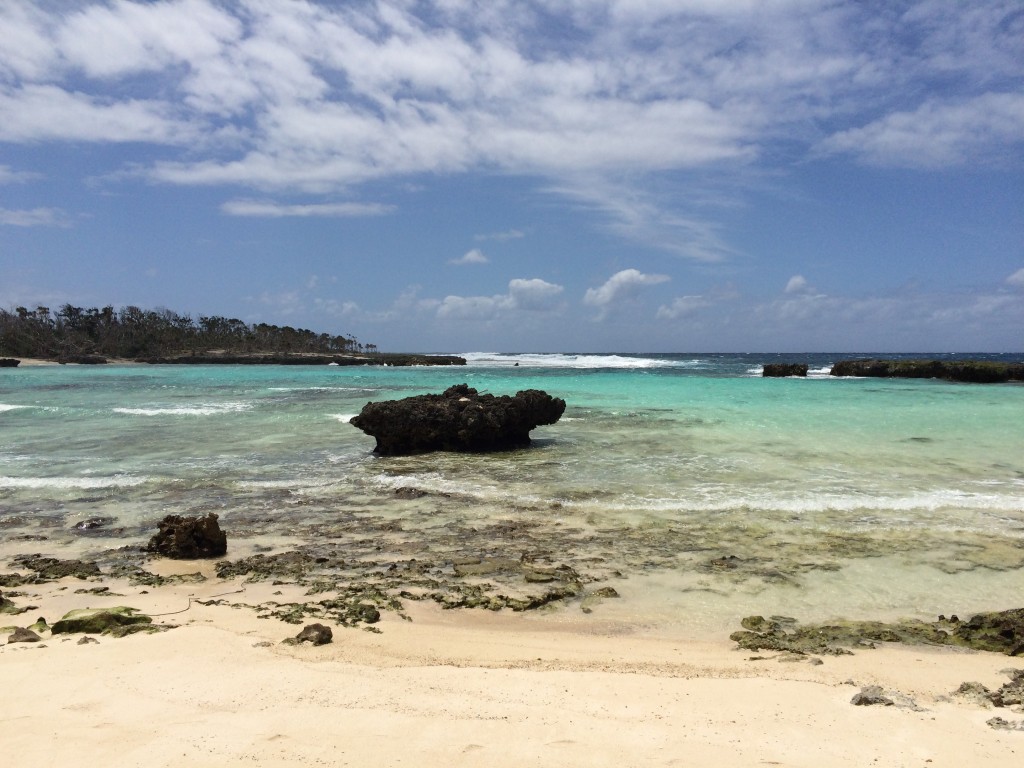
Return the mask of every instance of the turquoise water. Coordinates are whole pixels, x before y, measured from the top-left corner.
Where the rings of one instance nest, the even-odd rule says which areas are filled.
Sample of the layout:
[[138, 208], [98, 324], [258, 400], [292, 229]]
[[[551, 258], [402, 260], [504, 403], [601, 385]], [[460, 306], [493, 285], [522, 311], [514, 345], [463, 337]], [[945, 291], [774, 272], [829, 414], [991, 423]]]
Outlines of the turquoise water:
[[[1018, 607], [1024, 586], [1024, 386], [828, 378], [832, 355], [792, 356], [813, 368], [808, 379], [762, 379], [758, 371], [772, 356], [680, 355], [642, 356], [478, 355], [464, 368], [175, 366], [43, 367], [0, 370], [0, 537], [60, 557], [144, 543], [164, 515], [216, 512], [232, 540], [231, 555], [284, 549], [319, 536], [354, 542], [361, 535], [381, 535], [397, 560], [426, 550], [441, 558], [475, 552], [542, 553], [596, 579], [613, 581], [626, 599], [601, 605], [602, 616], [660, 626], [688, 620], [716, 629], [747, 613], [792, 613], [802, 617], [914, 615]], [[366, 402], [440, 390], [460, 381], [496, 395], [535, 387], [567, 400], [562, 421], [535, 431], [531, 449], [487, 456], [441, 454], [396, 458], [375, 458], [372, 439], [346, 423]], [[74, 526], [98, 517], [105, 524], [86, 536]], [[415, 487], [417, 499], [394, 492]]]

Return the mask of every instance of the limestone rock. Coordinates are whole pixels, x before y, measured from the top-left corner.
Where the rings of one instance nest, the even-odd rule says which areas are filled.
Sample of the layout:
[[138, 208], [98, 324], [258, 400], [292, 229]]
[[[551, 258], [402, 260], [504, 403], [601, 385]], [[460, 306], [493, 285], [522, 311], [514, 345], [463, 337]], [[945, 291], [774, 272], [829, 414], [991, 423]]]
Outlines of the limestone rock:
[[30, 629], [22, 628], [19, 627], [15, 629], [13, 633], [9, 636], [7, 641], [8, 643], [27, 642], [38, 642], [42, 639], [38, 634]]
[[851, 703], [856, 706], [871, 706], [875, 705], [894, 706], [894, 701], [886, 695], [881, 687], [872, 685], [874, 686], [866, 686], [851, 699]]
[[308, 642], [316, 646], [332, 643], [333, 635], [331, 628], [322, 624], [316, 623], [305, 626], [301, 632], [295, 638], [298, 643]]
[[192, 517], [169, 515], [160, 522], [158, 533], [152, 537], [146, 549], [173, 559], [194, 559], [220, 557], [226, 554], [227, 548], [226, 536], [219, 526], [217, 514], [210, 513], [205, 517], [200, 516]]
[[376, 438], [375, 453], [383, 455], [406, 455], [433, 451], [482, 452], [505, 450], [524, 447], [530, 444], [529, 432], [538, 426], [556, 423], [565, 410], [565, 401], [538, 390], [519, 391], [514, 397], [481, 394], [466, 384], [451, 387], [441, 394], [429, 394], [392, 401], [369, 403], [349, 423]]
[[764, 364], [762, 375], [764, 377], [789, 377], [793, 376], [800, 377], [806, 377], [808, 370], [808, 364], [788, 363]]
[[110, 634], [121, 636], [138, 630], [133, 627], [146, 628], [141, 625], [152, 625], [152, 619], [148, 616], [136, 613], [136, 609], [122, 606], [102, 609], [77, 609], [69, 612], [52, 626], [51, 631], [54, 635], [75, 633], [98, 634]]

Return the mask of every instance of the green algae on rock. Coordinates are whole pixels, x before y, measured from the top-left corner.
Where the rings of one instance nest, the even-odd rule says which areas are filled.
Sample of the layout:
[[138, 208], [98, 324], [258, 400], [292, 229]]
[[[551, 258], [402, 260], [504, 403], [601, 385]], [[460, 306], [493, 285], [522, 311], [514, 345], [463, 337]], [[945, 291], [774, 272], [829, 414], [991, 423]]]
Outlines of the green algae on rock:
[[84, 580], [102, 575], [99, 567], [95, 562], [78, 560], [62, 560], [51, 557], [44, 557], [36, 553], [35, 555], [22, 555], [14, 558], [13, 564], [18, 567], [23, 567], [35, 572], [35, 577], [30, 577], [23, 583], [42, 583], [48, 581], [58, 580], [69, 576]]
[[824, 624], [798, 625], [795, 620], [782, 617], [765, 618], [760, 616], [745, 617], [741, 623], [745, 630], [732, 633], [729, 638], [745, 650], [773, 650], [800, 653], [840, 655], [850, 653], [849, 647], [873, 648], [877, 642], [955, 646], [1016, 656], [1024, 654], [1024, 609], [1013, 609], [1008, 611], [981, 613], [964, 622], [954, 617], [947, 619], [943, 616], [931, 623], [914, 620], [890, 623], [871, 621], [851, 621], [841, 620]]
[[54, 635], [75, 633], [98, 634], [109, 634], [116, 637], [121, 637], [139, 631], [159, 631], [159, 628], [152, 625], [152, 618], [143, 614], [138, 614], [137, 609], [122, 606], [97, 609], [77, 609], [70, 611], [52, 626], [51, 631]]

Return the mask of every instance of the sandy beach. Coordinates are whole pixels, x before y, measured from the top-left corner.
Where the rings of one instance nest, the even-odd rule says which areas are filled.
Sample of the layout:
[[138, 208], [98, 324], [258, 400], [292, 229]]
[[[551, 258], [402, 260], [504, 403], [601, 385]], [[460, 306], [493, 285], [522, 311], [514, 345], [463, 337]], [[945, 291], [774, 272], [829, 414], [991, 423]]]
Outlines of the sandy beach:
[[[259, 765], [599, 766], [668, 765], [885, 766], [1015, 765], [1024, 751], [1024, 730], [996, 730], [986, 723], [997, 714], [1016, 725], [1021, 714], [949, 695], [967, 680], [997, 689], [1016, 660], [998, 654], [929, 647], [883, 647], [846, 656], [815, 658], [740, 651], [726, 637], [696, 640], [565, 611], [536, 616], [477, 610], [445, 611], [433, 605], [410, 603], [404, 618], [387, 611], [372, 629], [333, 627], [334, 642], [321, 646], [281, 644], [301, 628], [230, 604], [294, 599], [293, 587], [215, 578], [211, 563], [153, 561], [153, 570], [163, 575], [201, 571], [209, 578], [203, 583], [140, 588], [120, 579], [82, 580], [72, 578], [5, 591], [30, 611], [0, 620], [1, 625], [27, 626], [41, 616], [51, 623], [73, 608], [128, 605], [174, 629], [80, 644], [83, 635], [42, 635], [41, 642], [0, 645], [6, 703], [0, 740], [4, 753], [32, 765], [192, 766]], [[882, 687], [895, 705], [854, 706], [850, 699], [869, 684]], [[100, 586], [102, 594], [75, 592]]]

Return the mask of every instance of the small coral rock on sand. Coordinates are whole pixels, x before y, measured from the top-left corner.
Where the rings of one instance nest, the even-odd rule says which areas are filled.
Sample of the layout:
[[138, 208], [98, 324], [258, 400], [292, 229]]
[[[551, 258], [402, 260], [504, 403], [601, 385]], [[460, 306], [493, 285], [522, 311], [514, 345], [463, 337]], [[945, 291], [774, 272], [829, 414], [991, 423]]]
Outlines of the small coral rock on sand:
[[856, 706], [871, 706], [875, 705], [894, 706], [894, 701], [890, 698], [884, 695], [882, 688], [878, 686], [866, 686], [851, 699], [851, 703]]
[[327, 644], [332, 642], [333, 638], [332, 630], [326, 625], [315, 623], [316, 624], [307, 625], [295, 638], [296, 643], [309, 642], [316, 646]]
[[79, 609], [70, 611], [52, 626], [51, 631], [53, 635], [77, 633], [98, 634], [109, 634], [119, 637], [138, 631], [151, 629], [152, 619], [148, 616], [136, 613], [136, 609], [122, 606], [103, 609]]
[[33, 631], [29, 629], [18, 627], [8, 638], [8, 643], [25, 642], [39, 642], [42, 638]]

